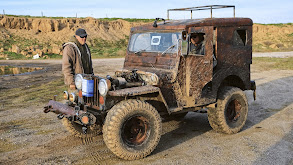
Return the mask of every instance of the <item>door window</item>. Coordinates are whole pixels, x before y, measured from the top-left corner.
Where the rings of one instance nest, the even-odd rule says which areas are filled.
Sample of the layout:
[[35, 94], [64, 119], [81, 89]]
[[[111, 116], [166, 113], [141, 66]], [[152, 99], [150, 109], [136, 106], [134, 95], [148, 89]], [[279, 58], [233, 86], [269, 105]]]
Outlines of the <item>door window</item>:
[[192, 33], [190, 34], [189, 49], [189, 54], [194, 55], [205, 55], [205, 33]]
[[246, 46], [247, 42], [247, 34], [246, 30], [235, 30], [233, 36], [233, 45], [236, 46]]

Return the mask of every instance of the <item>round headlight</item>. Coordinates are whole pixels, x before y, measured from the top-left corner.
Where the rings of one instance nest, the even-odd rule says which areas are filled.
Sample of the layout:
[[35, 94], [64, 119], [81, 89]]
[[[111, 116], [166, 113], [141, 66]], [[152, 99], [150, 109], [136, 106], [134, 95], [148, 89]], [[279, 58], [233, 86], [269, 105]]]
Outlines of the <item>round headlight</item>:
[[81, 74], [77, 74], [75, 77], [75, 85], [77, 89], [81, 90], [82, 88], [82, 84], [83, 76]]
[[155, 83], [157, 80], [155, 75], [153, 73], [151, 76], [151, 81]]
[[69, 96], [69, 100], [72, 102], [76, 102], [77, 98], [77, 96], [73, 93], [72, 92]]
[[108, 87], [107, 81], [104, 79], [100, 79], [99, 83], [98, 88], [100, 95], [105, 96], [106, 96], [107, 93], [109, 88]]
[[158, 76], [155, 74], [151, 74], [150, 77], [151, 81], [151, 85], [158, 85]]
[[64, 91], [63, 94], [63, 98], [66, 100], [70, 99], [69, 98], [69, 93], [66, 91]]

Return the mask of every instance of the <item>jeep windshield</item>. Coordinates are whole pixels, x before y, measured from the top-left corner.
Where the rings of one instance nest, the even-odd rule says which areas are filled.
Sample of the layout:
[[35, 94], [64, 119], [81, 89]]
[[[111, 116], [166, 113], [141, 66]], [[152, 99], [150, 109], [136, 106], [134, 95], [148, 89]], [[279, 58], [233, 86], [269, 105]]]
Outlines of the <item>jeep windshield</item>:
[[178, 39], [181, 39], [182, 32], [145, 32], [143, 33], [136, 33], [132, 35], [129, 44], [129, 51], [137, 53], [144, 52], [157, 52], [172, 53], [176, 53], [177, 51], [178, 43]]

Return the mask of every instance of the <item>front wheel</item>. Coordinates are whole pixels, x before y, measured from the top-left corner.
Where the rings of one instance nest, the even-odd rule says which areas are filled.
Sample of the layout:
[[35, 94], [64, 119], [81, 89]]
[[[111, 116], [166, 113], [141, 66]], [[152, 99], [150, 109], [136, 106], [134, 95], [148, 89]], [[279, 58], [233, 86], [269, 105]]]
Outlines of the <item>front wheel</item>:
[[105, 143], [110, 150], [116, 155], [122, 159], [131, 160], [139, 159], [145, 157], [151, 153], [156, 147], [159, 142], [161, 135], [161, 119], [156, 109], [151, 105], [143, 101], [137, 100], [127, 100], [121, 102], [116, 105], [108, 112], [103, 128], [103, 136]]
[[102, 133], [102, 129], [101, 125], [95, 124], [89, 126], [86, 134], [84, 134], [82, 129], [82, 125], [79, 124], [73, 121], [68, 120], [67, 118], [63, 118], [62, 121], [63, 124], [66, 128], [73, 136], [81, 138], [85, 138], [94, 137], [100, 135]]
[[241, 89], [234, 87], [227, 86], [220, 90], [217, 102], [217, 104], [216, 108], [209, 108], [208, 111], [208, 119], [210, 124], [213, 129], [219, 132], [230, 134], [236, 133], [240, 131], [243, 127], [246, 121], [248, 112], [248, 104], [247, 99], [245, 94]]

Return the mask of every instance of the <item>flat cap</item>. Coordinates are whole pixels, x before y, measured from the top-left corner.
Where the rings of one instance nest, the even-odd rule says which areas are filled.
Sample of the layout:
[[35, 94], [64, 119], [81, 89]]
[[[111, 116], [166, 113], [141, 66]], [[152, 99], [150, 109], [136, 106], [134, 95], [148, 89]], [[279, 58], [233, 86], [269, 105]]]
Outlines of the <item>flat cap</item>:
[[80, 28], [76, 30], [75, 34], [81, 37], [81, 38], [86, 37], [87, 37], [87, 33], [86, 33], [85, 29]]

